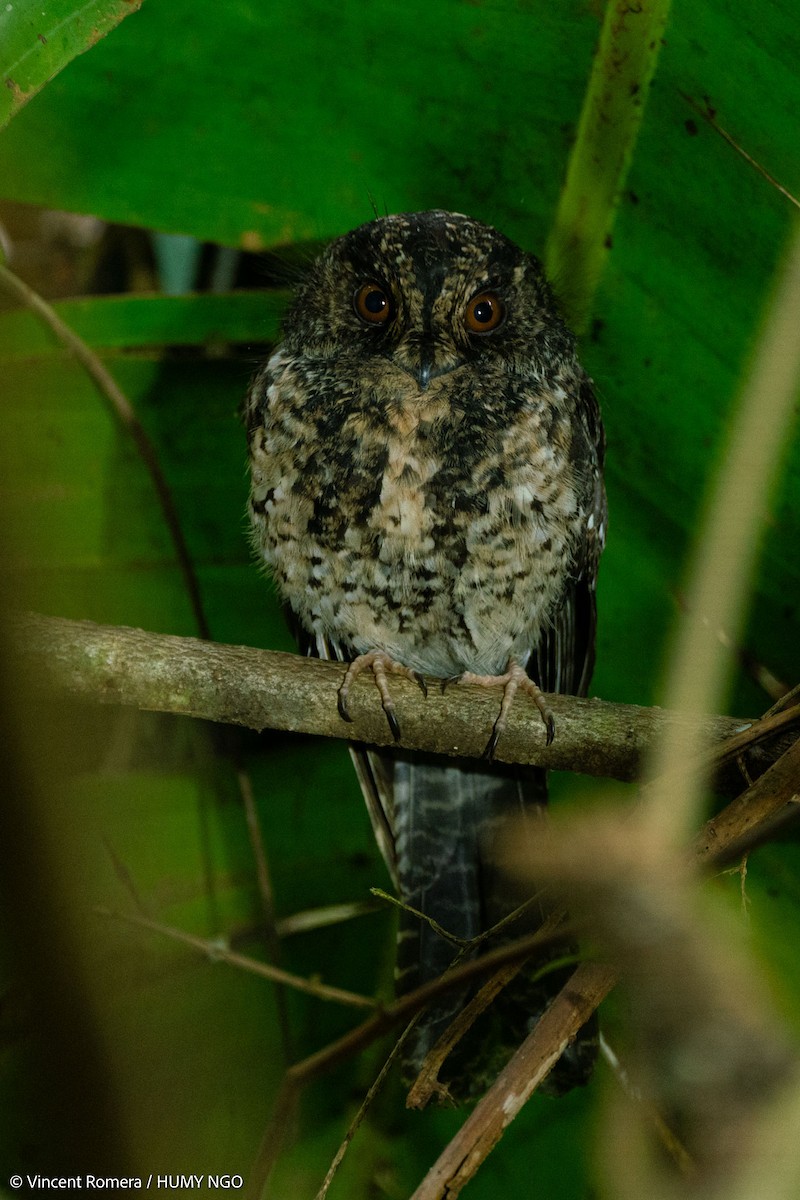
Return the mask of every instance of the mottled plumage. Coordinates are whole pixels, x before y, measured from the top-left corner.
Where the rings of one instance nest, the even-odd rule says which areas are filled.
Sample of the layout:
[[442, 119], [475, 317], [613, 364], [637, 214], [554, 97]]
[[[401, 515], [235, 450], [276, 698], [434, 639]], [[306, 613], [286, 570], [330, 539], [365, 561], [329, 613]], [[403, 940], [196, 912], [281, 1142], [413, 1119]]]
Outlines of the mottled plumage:
[[[585, 693], [593, 665], [596, 575], [606, 519], [602, 472], [603, 436], [596, 401], [538, 262], [493, 229], [462, 215], [436, 211], [376, 219], [332, 243], [308, 273], [285, 320], [283, 341], [253, 383], [248, 409], [252, 480], [251, 513], [257, 544], [311, 653], [351, 660], [377, 650], [420, 676], [501, 675], [516, 661], [545, 690]], [[491, 850], [498, 826], [510, 813], [527, 814], [533, 831], [546, 793], [543, 772], [480, 764], [450, 764], [388, 751], [358, 756], [357, 765], [381, 844], [403, 898], [461, 938], [472, 938], [511, 907]], [[443, 970], [454, 956], [454, 947], [420, 922], [404, 922], [399, 953], [402, 986], [407, 988]], [[515, 982], [502, 1003], [518, 1014], [519, 1038], [547, 1001], [547, 993]], [[409, 1056], [416, 1067], [463, 997], [444, 1002], [421, 1025]], [[483, 1053], [473, 1048], [459, 1068], [462, 1076]]]

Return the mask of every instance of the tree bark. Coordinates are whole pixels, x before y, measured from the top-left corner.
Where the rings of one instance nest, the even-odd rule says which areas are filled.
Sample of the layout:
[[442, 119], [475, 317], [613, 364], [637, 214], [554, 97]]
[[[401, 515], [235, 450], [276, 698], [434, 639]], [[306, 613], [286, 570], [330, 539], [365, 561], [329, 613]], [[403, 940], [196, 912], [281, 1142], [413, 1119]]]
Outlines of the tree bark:
[[[26, 614], [14, 618], [15, 640], [25, 669], [34, 672], [43, 686], [88, 701], [182, 715], [259, 730], [271, 729], [345, 739], [380, 746], [395, 746], [459, 757], [481, 757], [500, 707], [498, 690], [452, 684], [443, 691], [430, 680], [426, 699], [415, 684], [397, 676], [390, 679], [402, 733], [400, 743], [394, 742], [369, 671], [356, 680], [348, 700], [352, 723], [345, 722], [337, 712], [337, 692], [344, 675], [343, 665], [294, 655], [148, 632], [137, 629]], [[694, 720], [665, 710], [558, 695], [547, 696], [556, 718], [556, 740], [547, 748], [546, 731], [537, 709], [521, 697], [515, 702], [494, 756], [498, 761], [529, 764], [628, 781], [638, 777], [644, 759], [670, 722]], [[760, 774], [795, 737], [785, 733], [770, 742], [747, 749], [749, 773]], [[709, 746], [718, 745], [753, 722], [714, 715], [701, 721]], [[741, 790], [741, 776], [734, 765], [717, 778], [720, 791]]]

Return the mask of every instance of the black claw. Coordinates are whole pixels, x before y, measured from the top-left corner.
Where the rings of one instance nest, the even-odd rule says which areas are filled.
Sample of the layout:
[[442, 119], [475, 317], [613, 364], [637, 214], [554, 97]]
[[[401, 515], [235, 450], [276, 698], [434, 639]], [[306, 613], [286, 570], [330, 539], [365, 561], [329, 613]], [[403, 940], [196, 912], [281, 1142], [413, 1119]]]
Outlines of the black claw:
[[340, 717], [345, 721], [352, 724], [353, 719], [349, 713], [347, 706], [347, 701], [345, 696], [340, 692], [337, 697], [337, 706]]
[[425, 698], [427, 698], [428, 692], [426, 680], [420, 673], [414, 671], [413, 678], [422, 691]]
[[546, 746], [550, 746], [554, 740], [555, 734], [555, 722], [552, 715], [548, 715], [545, 720], [547, 730], [546, 741]]
[[494, 728], [481, 757], [489, 761], [493, 760], [495, 751], [500, 737], [500, 731]]
[[460, 674], [445, 678], [443, 678], [440, 682], [441, 693], [444, 693], [449, 684], [454, 683], [458, 683], [463, 676]]
[[389, 721], [389, 727], [392, 732], [392, 737], [395, 738], [395, 742], [399, 742], [401, 738], [401, 732], [399, 732], [399, 722], [394, 708], [384, 708], [384, 712], [386, 715], [386, 720]]
[[394, 709], [384, 705], [384, 709], [391, 732], [395, 741], [400, 741], [401, 737], [400, 725], [396, 716]]

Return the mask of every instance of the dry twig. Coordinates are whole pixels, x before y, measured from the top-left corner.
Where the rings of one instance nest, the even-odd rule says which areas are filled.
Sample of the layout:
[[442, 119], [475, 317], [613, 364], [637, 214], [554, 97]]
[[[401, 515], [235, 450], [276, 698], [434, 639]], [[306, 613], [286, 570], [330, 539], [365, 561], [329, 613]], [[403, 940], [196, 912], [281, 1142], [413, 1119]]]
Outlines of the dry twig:
[[187, 945], [199, 951], [213, 961], [219, 961], [322, 999], [347, 1006], [374, 1010], [379, 1007], [375, 1001], [367, 997], [292, 974], [270, 963], [264, 963], [235, 952], [221, 942], [204, 939], [140, 915], [119, 913], [97, 907], [96, 914], [141, 927]]
[[796, 197], [768, 172], [765, 167], [754, 158], [735, 140], [731, 134], [718, 123], [715, 110], [706, 97], [704, 97], [704, 104], [700, 104], [685, 92], [679, 92], [681, 96], [711, 127], [722, 138], [774, 188], [793, 204], [796, 208], [800, 209], [800, 200]]

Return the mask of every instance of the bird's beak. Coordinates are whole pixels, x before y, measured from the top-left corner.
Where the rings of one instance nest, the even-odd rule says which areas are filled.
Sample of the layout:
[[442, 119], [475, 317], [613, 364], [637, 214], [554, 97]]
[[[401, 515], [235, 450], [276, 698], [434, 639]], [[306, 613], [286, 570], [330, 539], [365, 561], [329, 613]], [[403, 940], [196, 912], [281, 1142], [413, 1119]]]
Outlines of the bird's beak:
[[434, 356], [432, 347], [426, 345], [421, 348], [420, 359], [418, 366], [412, 373], [416, 379], [421, 390], [426, 390], [431, 379], [433, 370]]
[[437, 346], [435, 341], [421, 340], [412, 342], [408, 342], [387, 352], [386, 356], [393, 364], [404, 371], [416, 381], [421, 391], [426, 391], [431, 381], [454, 370], [463, 364], [463, 360], [457, 359], [453, 361], [446, 349]]
[[423, 345], [420, 349], [418, 362], [415, 366], [408, 368], [409, 372], [416, 380], [421, 390], [426, 391], [431, 381], [455, 370], [463, 364], [463, 360], [450, 361], [440, 365], [436, 365], [435, 348], [430, 345]]

